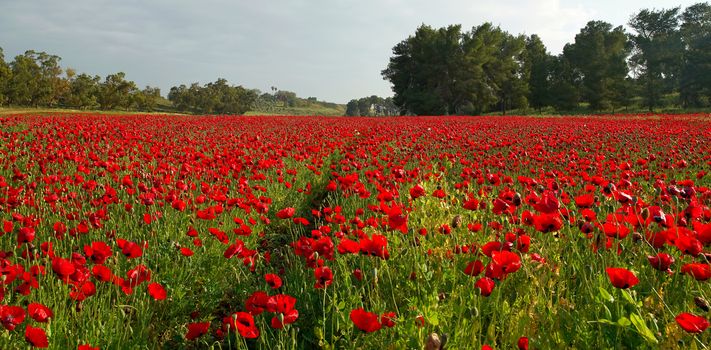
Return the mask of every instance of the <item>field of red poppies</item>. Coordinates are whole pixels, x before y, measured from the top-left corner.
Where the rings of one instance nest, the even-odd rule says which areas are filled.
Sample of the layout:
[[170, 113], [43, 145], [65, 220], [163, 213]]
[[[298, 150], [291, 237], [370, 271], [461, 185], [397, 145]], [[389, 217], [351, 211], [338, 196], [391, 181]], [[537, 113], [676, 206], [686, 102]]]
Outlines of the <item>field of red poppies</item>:
[[0, 348], [105, 349], [128, 348], [213, 348], [217, 349], [356, 348], [476, 349], [621, 348], [702, 349], [709, 348], [711, 229], [711, 117], [707, 115], [644, 115], [569, 117], [420, 117], [383, 119], [300, 117], [230, 117], [57, 115], [0, 117], [0, 305]]

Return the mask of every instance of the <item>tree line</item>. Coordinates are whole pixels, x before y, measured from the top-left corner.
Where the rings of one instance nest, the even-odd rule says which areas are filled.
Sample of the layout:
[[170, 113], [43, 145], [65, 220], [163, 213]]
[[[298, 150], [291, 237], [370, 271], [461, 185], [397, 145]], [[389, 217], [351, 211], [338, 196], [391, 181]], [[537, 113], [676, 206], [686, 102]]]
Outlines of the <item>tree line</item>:
[[498, 111], [504, 114], [512, 109], [519, 110], [553, 108], [559, 111], [570, 111], [586, 105], [592, 111], [615, 111], [635, 105], [651, 110], [673, 105], [689, 108], [708, 108], [711, 104], [711, 8], [708, 3], [698, 3], [687, 8], [682, 12], [680, 7], [657, 10], [644, 9], [632, 16], [628, 24], [633, 33], [626, 32], [624, 28], [601, 21], [589, 21], [559, 55], [550, 54], [538, 35], [513, 35], [490, 23], [485, 23], [464, 32], [459, 24], [437, 29], [422, 24], [415, 34], [395, 45], [387, 68], [382, 71], [383, 78], [391, 83], [394, 94], [393, 101], [402, 114], [432, 115], [453, 114], [477, 114]]
[[0, 106], [6, 105], [38, 107], [63, 107], [67, 108], [112, 110], [117, 109], [151, 111], [155, 109], [160, 96], [160, 89], [148, 86], [142, 90], [138, 88], [135, 82], [127, 80], [122, 72], [107, 75], [103, 80], [98, 76], [93, 76], [83, 73], [79, 74], [72, 68], [63, 69], [60, 65], [61, 57], [54, 55], [30, 50], [21, 55], [16, 56], [12, 62], [6, 62], [2, 48], [0, 48]]
[[384, 98], [374, 95], [357, 99], [353, 99], [347, 102], [345, 116], [393, 116], [399, 114], [399, 110], [391, 97]]
[[193, 83], [189, 88], [185, 85], [181, 85], [177, 87], [172, 87], [168, 95], [168, 99], [173, 103], [173, 107], [179, 111], [186, 112], [204, 114], [242, 114], [252, 109], [254, 105], [258, 95], [255, 91], [247, 89], [241, 86], [233, 86], [228, 84], [227, 80], [220, 78], [213, 82], [201, 86], [199, 83]]
[[[120, 110], [155, 111], [163, 99], [159, 88], [148, 86], [140, 90], [136, 83], [126, 79], [125, 73], [121, 72], [107, 75], [104, 79], [84, 73], [79, 74], [72, 68], [63, 69], [60, 65], [61, 58], [56, 55], [30, 50], [21, 55], [16, 56], [11, 62], [6, 62], [2, 48], [0, 48], [0, 106], [67, 108], [90, 110]], [[207, 114], [242, 114], [254, 107], [258, 93], [239, 86], [229, 85], [225, 79], [220, 78], [213, 82], [202, 85], [194, 83], [188, 87], [184, 85], [171, 88], [168, 97], [173, 106], [169, 103], [162, 105], [162, 110]]]

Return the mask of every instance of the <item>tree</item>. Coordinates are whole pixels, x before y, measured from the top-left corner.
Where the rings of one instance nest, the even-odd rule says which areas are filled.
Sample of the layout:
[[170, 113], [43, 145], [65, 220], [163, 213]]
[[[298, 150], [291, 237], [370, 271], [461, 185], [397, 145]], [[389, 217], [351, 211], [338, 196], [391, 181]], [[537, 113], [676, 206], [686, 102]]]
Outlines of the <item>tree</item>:
[[[191, 110], [195, 104], [193, 101], [193, 96], [186, 85], [182, 84], [180, 86], [171, 88], [168, 95], [168, 100], [172, 102], [174, 107], [179, 111], [184, 112], [191, 111]], [[193, 84], [197, 86], [197, 83]]]
[[296, 93], [289, 91], [284, 91], [280, 90], [275, 93], [276, 100], [281, 101], [284, 107], [295, 107], [297, 103], [297, 98]]
[[651, 111], [660, 104], [661, 95], [674, 90], [678, 83], [683, 55], [683, 45], [679, 28], [679, 7], [665, 10], [642, 10], [630, 20], [629, 25], [637, 34], [629, 36], [633, 47], [630, 63], [638, 74], [638, 79], [642, 87], [642, 94], [644, 103]]
[[138, 110], [151, 112], [155, 110], [157, 103], [161, 97], [159, 88], [155, 87], [146, 86], [143, 90], [136, 90], [131, 97], [132, 99], [131, 105], [138, 109]]
[[197, 113], [212, 114], [242, 114], [252, 109], [260, 96], [258, 90], [248, 90], [241, 86], [230, 86], [225, 79], [220, 78], [215, 81], [202, 86], [197, 83], [193, 83], [189, 88], [184, 85], [177, 87], [172, 87], [168, 95], [168, 99], [181, 111], [189, 111]]
[[345, 116], [390, 116], [397, 115], [399, 111], [393, 102], [392, 97], [384, 98], [374, 95], [371, 96], [350, 100], [346, 106]]
[[137, 88], [134, 82], [125, 80], [125, 73], [121, 72], [108, 75], [103, 83], [100, 84], [100, 89], [98, 101], [102, 110], [129, 109], [131, 101], [130, 97], [137, 89]]
[[11, 69], [11, 79], [8, 88], [10, 103], [15, 105], [32, 106], [37, 106], [36, 101], [34, 98], [34, 91], [39, 91], [39, 84], [40, 69], [35, 60], [25, 55], [17, 55], [10, 65]]
[[11, 63], [12, 77], [9, 88], [11, 103], [19, 105], [40, 106], [55, 106], [59, 101], [63, 93], [66, 92], [66, 84], [61, 76], [63, 71], [59, 65], [61, 58], [55, 55], [50, 55], [44, 52], [37, 52], [30, 50], [21, 55], [16, 56], [14, 61]]
[[0, 106], [7, 104], [9, 101], [9, 85], [12, 78], [12, 72], [9, 65], [5, 61], [3, 49], [0, 46]]
[[354, 99], [352, 99], [348, 103], [347, 102], [345, 115], [348, 116], [358, 116], [360, 115], [360, 111], [358, 105], [358, 100]]
[[577, 71], [572, 66], [568, 59], [562, 54], [551, 58], [550, 64], [549, 99], [549, 103], [559, 111], [575, 109], [578, 105], [580, 97], [580, 84], [581, 78]]
[[409, 37], [395, 46], [387, 68], [382, 71], [383, 78], [392, 82], [394, 95], [393, 102], [404, 113], [437, 115], [444, 114], [468, 114], [477, 113], [498, 107], [504, 112], [510, 108], [527, 106], [527, 77], [522, 64], [524, 48], [524, 40], [522, 36], [513, 36], [489, 23], [474, 27], [469, 33], [462, 33], [459, 25], [436, 29], [423, 25], [418, 28], [414, 36]]
[[63, 102], [64, 105], [74, 108], [87, 109], [94, 109], [99, 108], [98, 98], [100, 90], [100, 76], [91, 76], [83, 73], [76, 76], [69, 78], [69, 92]]
[[384, 78], [393, 84], [394, 101], [403, 113], [423, 115], [434, 115], [456, 113], [458, 98], [456, 74], [458, 69], [462, 62], [461, 26], [451, 26], [437, 30], [422, 24], [416, 31], [414, 36], [409, 37], [396, 45], [393, 49], [394, 56], [390, 58], [389, 66], [381, 72]]
[[[525, 40], [523, 36], [513, 36], [503, 31], [504, 37], [501, 43], [500, 48], [496, 55], [498, 59], [493, 62], [498, 64], [488, 71], [498, 73], [497, 76], [500, 81], [493, 80], [499, 85], [498, 102], [502, 114], [505, 115], [508, 109], [519, 108], [527, 108], [528, 104], [527, 95], [529, 91], [528, 83], [529, 73], [525, 68], [523, 61], [525, 54]], [[495, 28], [500, 31], [499, 27]]]
[[358, 115], [363, 116], [370, 116], [371, 114], [371, 108], [370, 108], [372, 104], [368, 98], [362, 98], [358, 100], [358, 108], [359, 112]]
[[707, 3], [699, 3], [686, 8], [682, 14], [681, 35], [685, 48], [683, 56], [683, 66], [680, 81], [680, 96], [683, 107], [700, 107], [709, 105], [711, 96], [711, 6]]
[[620, 92], [628, 72], [626, 58], [628, 54], [627, 37], [621, 25], [613, 29], [611, 24], [600, 21], [590, 21], [576, 36], [573, 44], [567, 44], [564, 48], [564, 55], [569, 61], [582, 78], [582, 95], [593, 110], [605, 110], [614, 108], [613, 100]]
[[528, 85], [529, 89], [528, 96], [528, 100], [531, 106], [541, 111], [542, 108], [551, 104], [550, 87], [549, 80], [550, 76], [551, 62], [553, 59], [547, 51], [545, 46], [538, 35], [533, 34], [526, 39], [524, 58], [524, 70], [528, 72]]

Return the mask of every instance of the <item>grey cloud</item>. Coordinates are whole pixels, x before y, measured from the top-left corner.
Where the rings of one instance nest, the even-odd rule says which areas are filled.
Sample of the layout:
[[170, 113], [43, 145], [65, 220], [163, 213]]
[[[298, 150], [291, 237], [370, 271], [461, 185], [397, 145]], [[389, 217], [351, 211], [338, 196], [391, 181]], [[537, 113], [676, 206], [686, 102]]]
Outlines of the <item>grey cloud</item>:
[[[559, 0], [497, 1], [445, 0], [332, 0], [202, 1], [76, 0], [69, 2], [42, 0], [0, 1], [0, 46], [4, 48], [7, 59], [28, 49], [43, 50], [63, 57], [63, 66], [102, 76], [121, 70], [140, 85], [157, 85], [166, 93], [171, 86], [199, 81], [205, 83], [221, 76], [236, 84], [267, 91], [272, 85], [308, 96], [343, 103], [350, 99], [375, 94], [385, 96], [392, 95], [388, 83], [382, 80], [379, 72], [386, 66], [393, 46], [412, 33], [422, 23], [438, 26], [462, 23], [464, 30], [488, 20], [513, 33], [539, 34], [552, 52], [557, 54], [590, 19], [600, 19], [623, 25], [635, 11], [650, 5], [641, 0], [622, 3], [610, 0], [588, 1]], [[658, 0], [654, 7], [678, 6], [676, 1]], [[683, 1], [687, 6], [695, 1]]]

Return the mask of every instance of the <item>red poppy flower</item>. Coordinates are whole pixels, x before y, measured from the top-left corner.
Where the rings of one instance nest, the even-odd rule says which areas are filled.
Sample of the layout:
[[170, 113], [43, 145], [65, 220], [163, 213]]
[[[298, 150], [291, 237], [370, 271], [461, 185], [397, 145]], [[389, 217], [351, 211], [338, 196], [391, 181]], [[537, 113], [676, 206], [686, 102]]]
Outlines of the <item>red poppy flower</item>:
[[282, 285], [282, 281], [280, 277], [278, 275], [269, 273], [270, 274], [265, 274], [265, 280], [269, 286], [273, 289], [277, 289], [281, 287]]
[[296, 298], [283, 294], [279, 294], [269, 298], [267, 305], [267, 308], [269, 312], [277, 313], [278, 315], [272, 318], [271, 323], [272, 328], [279, 329], [283, 328], [284, 325], [293, 323], [298, 319], [299, 315], [298, 310], [295, 310]]
[[324, 288], [331, 285], [333, 277], [333, 272], [329, 267], [325, 266], [323, 267], [319, 267], [314, 270], [314, 275], [316, 279], [316, 283], [315, 283], [314, 287], [318, 289]]
[[6, 329], [11, 331], [15, 329], [17, 325], [21, 324], [24, 320], [26, 316], [25, 310], [23, 308], [16, 306], [4, 305], [0, 305], [0, 321]]
[[236, 243], [231, 245], [227, 248], [223, 254], [225, 258], [229, 259], [236, 255], [240, 254], [244, 249], [244, 244], [241, 240]]
[[545, 214], [537, 215], [533, 216], [534, 225], [537, 231], [545, 233], [552, 232], [556, 232], [562, 228], [563, 223], [560, 217], [556, 212], [551, 214]]
[[383, 203], [380, 207], [385, 207], [388, 215], [388, 227], [392, 230], [397, 230], [403, 233], [403, 234], [407, 234], [408, 229], [407, 222], [407, 217], [402, 214], [402, 210], [398, 205], [394, 204], [392, 207], [388, 208]]
[[687, 332], [692, 333], [701, 333], [705, 331], [709, 326], [709, 322], [705, 317], [699, 316], [694, 315], [689, 313], [682, 313], [675, 317], [675, 319], [678, 325]]
[[91, 345], [87, 344], [81, 344], [83, 345], [78, 345], [78, 346], [77, 350], [100, 350], [100, 348], [98, 347], [92, 347]]
[[417, 315], [415, 319], [415, 323], [418, 328], [423, 327], [424, 327], [425, 323], [425, 320], [423, 315]]
[[69, 260], [57, 257], [52, 259], [52, 269], [54, 272], [60, 279], [65, 280], [71, 275], [75, 272], [75, 266]]
[[504, 213], [512, 214], [516, 211], [516, 207], [511, 204], [507, 201], [500, 198], [497, 198], [493, 200], [493, 205], [492, 212], [497, 215]]
[[353, 275], [356, 280], [361, 281], [363, 276], [361, 270], [356, 268], [353, 272]]
[[473, 277], [477, 276], [484, 270], [484, 266], [482, 262], [479, 260], [478, 260], [470, 262], [465, 268], [464, 271], [465, 274]]
[[383, 314], [382, 314], [380, 319], [381, 325], [390, 328], [394, 327], [396, 323], [395, 322], [397, 316], [396, 316], [395, 312], [387, 312]]
[[351, 310], [350, 314], [350, 318], [354, 325], [359, 329], [365, 332], [373, 332], [379, 330], [381, 326], [378, 315], [374, 313], [367, 312], [362, 308]]
[[359, 242], [354, 241], [347, 238], [342, 238], [339, 243], [337, 249], [340, 254], [355, 254], [359, 252], [360, 250], [360, 246]]
[[[691, 236], [691, 234], [680, 234], [678, 238], [674, 242], [676, 247], [684, 254], [690, 255], [695, 257], [699, 255], [703, 250], [703, 246], [699, 240]], [[681, 232], [683, 230], [678, 230]]]
[[147, 289], [150, 296], [154, 298], [156, 300], [162, 300], [166, 299], [167, 295], [167, 293], [165, 289], [161, 284], [157, 283], [154, 282], [149, 284]]
[[517, 342], [517, 346], [519, 350], [528, 350], [529, 348], [529, 339], [526, 337], [520, 337]]
[[504, 275], [509, 274], [515, 272], [520, 269], [521, 265], [521, 260], [518, 254], [508, 251], [492, 251], [492, 263], [503, 272]]
[[51, 309], [41, 304], [37, 303], [30, 303], [27, 308], [29, 316], [38, 322], [47, 322], [48, 319], [53, 317], [53, 313]]
[[72, 300], [82, 301], [96, 293], [96, 289], [94, 283], [90, 281], [86, 281], [78, 286], [73, 284], [69, 295]]
[[625, 289], [632, 287], [639, 283], [638, 278], [630, 271], [624, 268], [606, 268], [606, 271], [611, 282], [616, 288]]
[[576, 205], [580, 208], [591, 208], [595, 201], [593, 194], [585, 194], [575, 197], [575, 201]]
[[647, 258], [652, 267], [660, 271], [671, 272], [670, 267], [674, 262], [674, 258], [670, 255], [665, 253], [659, 253], [654, 256], [648, 256]]
[[31, 227], [21, 227], [18, 233], [17, 240], [18, 246], [23, 243], [29, 243], [35, 240], [35, 229]]
[[236, 329], [241, 336], [248, 339], [258, 338], [260, 333], [254, 322], [254, 318], [251, 314], [244, 312], [235, 312], [232, 316], [223, 318], [223, 322], [231, 331]]
[[542, 196], [534, 206], [534, 207], [538, 212], [548, 214], [552, 214], [557, 212], [560, 206], [558, 200], [552, 192], [545, 192]]
[[371, 238], [365, 237], [361, 238], [360, 243], [360, 251], [362, 254], [374, 256], [379, 257], [386, 260], [389, 259], [389, 253], [387, 247], [388, 242], [386, 236], [382, 235], [374, 234]]
[[681, 271], [682, 273], [690, 275], [695, 279], [699, 281], [705, 281], [711, 278], [711, 265], [704, 263], [688, 263], [683, 265]]
[[146, 281], [149, 281], [151, 278], [151, 272], [145, 265], [139, 264], [134, 268], [126, 272], [126, 284], [131, 287], [135, 287]]
[[190, 249], [185, 247], [181, 247], [180, 250], [181, 255], [186, 256], [184, 257], [189, 257], [194, 255], [194, 252]]
[[4, 220], [3, 221], [3, 230], [0, 234], [1, 237], [3, 234], [12, 232], [14, 228], [14, 224], [12, 221]]
[[495, 286], [495, 283], [493, 279], [486, 277], [482, 277], [475, 283], [475, 287], [479, 289], [480, 289], [480, 294], [484, 296], [489, 296], [492, 292]]
[[94, 277], [98, 279], [99, 281], [106, 282], [110, 281], [113, 277], [114, 276], [111, 270], [107, 267], [103, 265], [95, 265], [92, 269], [92, 273]]
[[409, 192], [412, 199], [416, 199], [425, 195], [426, 193], [423, 187], [418, 184], [411, 188]]
[[143, 251], [140, 245], [134, 242], [128, 241], [122, 239], [118, 239], [117, 242], [122, 251], [123, 255], [130, 259], [137, 258], [143, 255]]
[[208, 333], [210, 325], [210, 322], [199, 322], [197, 323], [191, 323], [187, 325], [188, 331], [185, 336], [186, 339], [191, 341], [203, 335]]
[[293, 217], [295, 214], [295, 208], [289, 207], [287, 207], [277, 212], [276, 216], [280, 219], [287, 219]]
[[476, 199], [472, 198], [463, 203], [463, 208], [465, 209], [473, 211], [477, 210], [479, 207], [479, 201]]
[[256, 291], [246, 299], [245, 304], [245, 310], [254, 316], [258, 315], [265, 311], [267, 308], [270, 298], [265, 292], [261, 291]]
[[48, 340], [44, 329], [32, 327], [27, 324], [25, 334], [25, 340], [29, 343], [34, 347], [39, 348], [47, 348], [49, 345]]
[[106, 243], [101, 241], [93, 242], [90, 246], [84, 246], [84, 251], [87, 257], [90, 258], [93, 263], [98, 264], [104, 264], [108, 257], [110, 257], [112, 253], [111, 249]]

